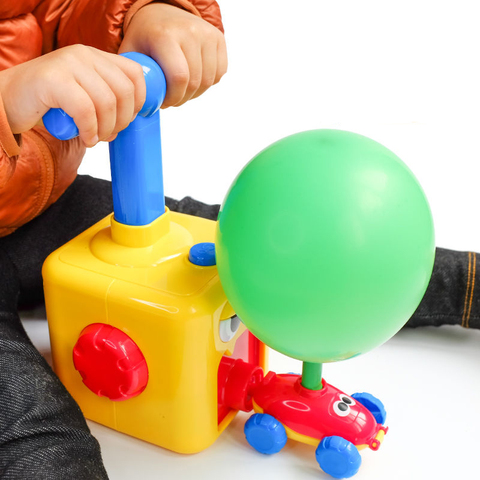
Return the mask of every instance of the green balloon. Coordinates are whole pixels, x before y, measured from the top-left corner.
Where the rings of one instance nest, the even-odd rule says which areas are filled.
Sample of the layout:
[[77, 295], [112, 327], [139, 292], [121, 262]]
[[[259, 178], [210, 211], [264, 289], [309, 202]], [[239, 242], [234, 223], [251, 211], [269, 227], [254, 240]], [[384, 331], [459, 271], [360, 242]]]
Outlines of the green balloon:
[[391, 151], [371, 139], [349, 132], [333, 130], [313, 130], [289, 136], [269, 146], [249, 162], [233, 182], [221, 208], [216, 233], [216, 253], [218, 272], [227, 297], [235, 311], [252, 333], [269, 346], [289, 356], [308, 362], [330, 362], [350, 358], [368, 351], [389, 339], [406, 323], [422, 299], [432, 272], [435, 248], [432, 215], [422, 188], [408, 167]]

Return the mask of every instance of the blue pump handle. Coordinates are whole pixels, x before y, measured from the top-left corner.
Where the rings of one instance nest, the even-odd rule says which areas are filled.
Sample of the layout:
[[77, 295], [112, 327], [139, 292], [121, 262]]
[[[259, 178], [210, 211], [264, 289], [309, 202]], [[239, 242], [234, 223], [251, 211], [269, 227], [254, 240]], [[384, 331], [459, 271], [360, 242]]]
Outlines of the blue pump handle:
[[[118, 222], [129, 225], [144, 225], [149, 224], [165, 212], [165, 205], [163, 185], [160, 121], [160, 107], [166, 95], [166, 81], [162, 69], [151, 57], [135, 52], [121, 54], [139, 63], [142, 67], [146, 84], [146, 100], [136, 119], [109, 144], [112, 179], [112, 188], [115, 218]], [[78, 130], [72, 118], [60, 109], [51, 109], [43, 117], [44, 126], [53, 136], [62, 140], [68, 140], [78, 136]]]

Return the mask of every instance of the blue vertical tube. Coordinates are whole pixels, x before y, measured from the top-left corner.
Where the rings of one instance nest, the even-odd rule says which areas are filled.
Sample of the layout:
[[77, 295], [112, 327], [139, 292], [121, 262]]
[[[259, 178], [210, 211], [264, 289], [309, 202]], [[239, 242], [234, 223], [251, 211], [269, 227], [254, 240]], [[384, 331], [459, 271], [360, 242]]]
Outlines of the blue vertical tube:
[[120, 223], [130, 225], [147, 225], [153, 221], [165, 212], [165, 205], [163, 183], [162, 160], [159, 111], [147, 118], [139, 116], [109, 144], [111, 168], [113, 201], [114, 205], [114, 219]]

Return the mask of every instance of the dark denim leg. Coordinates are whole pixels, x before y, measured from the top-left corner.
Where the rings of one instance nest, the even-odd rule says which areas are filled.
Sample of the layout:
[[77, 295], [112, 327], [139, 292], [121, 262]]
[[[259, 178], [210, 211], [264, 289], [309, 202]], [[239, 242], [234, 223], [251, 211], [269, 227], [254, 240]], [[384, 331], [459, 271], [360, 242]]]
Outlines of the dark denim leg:
[[20, 296], [23, 303], [35, 303], [43, 299], [41, 268], [44, 260], [48, 254], [112, 211], [110, 182], [79, 176], [57, 203], [40, 216], [10, 235], [0, 239], [0, 477], [7, 479], [106, 479], [107, 475], [104, 469], [98, 443], [90, 433], [81, 411], [43, 358], [31, 343], [17, 315], [17, 303]]
[[18, 277], [18, 272], [5, 253], [0, 250], [0, 439], [0, 475], [1, 479], [20, 480], [59, 480], [72, 479], [85, 480], [108, 479], [101, 458], [99, 444], [90, 433], [81, 411], [43, 358], [29, 340], [16, 311], [20, 287]]
[[195, 200], [190, 197], [186, 197], [179, 201], [166, 197], [166, 204], [168, 208], [173, 211], [179, 212], [212, 220], [217, 220], [218, 215], [220, 206], [219, 204], [211, 205], [205, 204], [196, 200]]
[[474, 252], [461, 252], [437, 248], [432, 278], [422, 301], [414, 314], [406, 326], [409, 327], [451, 325], [460, 325], [467, 328], [480, 328], [480, 255]]

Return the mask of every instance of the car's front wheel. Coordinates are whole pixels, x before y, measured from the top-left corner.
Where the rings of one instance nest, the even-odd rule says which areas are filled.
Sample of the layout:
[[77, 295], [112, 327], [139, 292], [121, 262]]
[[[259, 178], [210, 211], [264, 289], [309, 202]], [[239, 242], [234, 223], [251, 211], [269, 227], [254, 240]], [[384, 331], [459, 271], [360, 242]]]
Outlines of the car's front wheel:
[[338, 479], [351, 477], [357, 473], [361, 464], [361, 457], [355, 445], [341, 437], [337, 436], [330, 436], [323, 439], [318, 446], [316, 450], [316, 458], [322, 470], [333, 477]]

